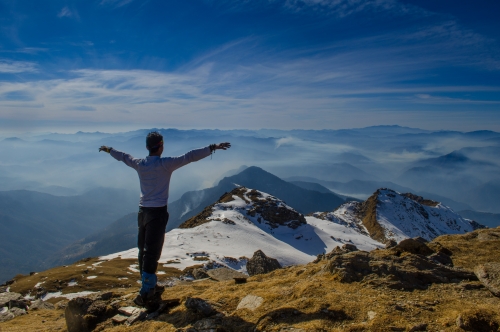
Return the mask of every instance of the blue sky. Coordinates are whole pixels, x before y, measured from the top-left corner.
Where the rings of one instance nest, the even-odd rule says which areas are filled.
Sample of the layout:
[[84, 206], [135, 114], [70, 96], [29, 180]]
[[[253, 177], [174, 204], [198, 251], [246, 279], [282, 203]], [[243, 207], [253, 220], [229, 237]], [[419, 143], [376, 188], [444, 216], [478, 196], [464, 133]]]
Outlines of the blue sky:
[[275, 128], [334, 129], [386, 124], [396, 124], [427, 129], [473, 130], [482, 129], [500, 130], [500, 1], [473, 1], [319, 0], [197, 0], [181, 1], [151, 0], [14, 1], [0, 0], [0, 131], [116, 131], [150, 127], [200, 128]]

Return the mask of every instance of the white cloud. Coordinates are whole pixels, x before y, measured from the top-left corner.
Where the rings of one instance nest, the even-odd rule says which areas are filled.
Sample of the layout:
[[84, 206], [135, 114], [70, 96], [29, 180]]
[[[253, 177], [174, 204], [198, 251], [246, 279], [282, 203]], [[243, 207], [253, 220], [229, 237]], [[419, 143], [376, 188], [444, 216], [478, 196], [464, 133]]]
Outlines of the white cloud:
[[13, 73], [32, 72], [36, 72], [37, 70], [37, 65], [34, 63], [30, 62], [16, 61], [4, 60], [0, 60], [0, 73]]

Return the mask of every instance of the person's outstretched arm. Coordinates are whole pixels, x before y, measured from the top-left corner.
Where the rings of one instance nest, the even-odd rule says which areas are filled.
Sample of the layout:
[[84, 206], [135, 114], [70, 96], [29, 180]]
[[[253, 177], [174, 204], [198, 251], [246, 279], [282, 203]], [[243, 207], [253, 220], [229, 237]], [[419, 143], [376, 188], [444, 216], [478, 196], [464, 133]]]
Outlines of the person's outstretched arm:
[[99, 152], [102, 151], [109, 153], [112, 157], [119, 161], [120, 161], [124, 162], [127, 166], [131, 167], [137, 170], [138, 168], [138, 163], [139, 159], [134, 158], [130, 155], [112, 148], [113, 147], [102, 146], [99, 148]]
[[164, 167], [171, 170], [172, 172], [177, 169], [188, 164], [202, 159], [212, 154], [217, 150], [225, 150], [231, 147], [231, 145], [228, 141], [223, 143], [215, 144], [211, 144], [210, 146], [203, 148], [193, 150], [181, 156], [177, 157], [172, 157], [162, 158], [163, 163]]

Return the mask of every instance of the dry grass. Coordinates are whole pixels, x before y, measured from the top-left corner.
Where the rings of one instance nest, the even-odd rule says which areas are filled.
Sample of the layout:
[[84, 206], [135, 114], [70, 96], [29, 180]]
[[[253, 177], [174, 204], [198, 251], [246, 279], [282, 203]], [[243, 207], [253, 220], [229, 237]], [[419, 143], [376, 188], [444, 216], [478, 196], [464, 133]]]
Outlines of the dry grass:
[[[374, 288], [362, 282], [340, 283], [331, 274], [322, 272], [323, 262], [281, 269], [268, 274], [251, 277], [246, 284], [236, 284], [232, 281], [218, 282], [207, 280], [194, 283], [182, 283], [166, 290], [162, 298], [179, 298], [184, 301], [188, 297], [198, 297], [211, 302], [218, 311], [223, 314], [222, 323], [227, 331], [280, 331], [287, 326], [308, 331], [383, 331], [400, 330], [407, 331], [419, 324], [427, 324], [427, 331], [464, 331], [457, 327], [456, 322], [458, 316], [472, 310], [493, 321], [500, 322], [500, 298], [495, 297], [477, 281], [473, 282], [434, 284], [425, 290], [403, 291], [381, 288]], [[455, 266], [471, 269], [477, 264], [489, 261], [500, 262], [500, 228], [475, 231], [471, 234], [438, 237], [431, 246], [442, 246], [452, 251]], [[142, 322], [129, 327], [122, 326], [102, 325], [102, 331], [175, 331], [189, 327], [200, 317], [180, 305], [161, 315], [154, 321]], [[33, 312], [5, 323], [0, 323], [0, 331], [64, 330], [63, 310]], [[100, 265], [107, 276], [103, 275], [100, 284], [96, 279], [93, 287], [103, 286], [103, 279], [118, 285], [117, 276], [126, 273], [131, 262], [127, 260], [114, 260]], [[236, 310], [238, 304], [248, 293], [264, 298], [263, 304], [254, 311], [246, 309]], [[35, 281], [32, 276], [18, 279], [11, 290], [26, 288]], [[60, 279], [65, 268], [58, 268], [38, 274]], [[137, 291], [137, 285], [131, 288], [113, 288], [124, 294]]]

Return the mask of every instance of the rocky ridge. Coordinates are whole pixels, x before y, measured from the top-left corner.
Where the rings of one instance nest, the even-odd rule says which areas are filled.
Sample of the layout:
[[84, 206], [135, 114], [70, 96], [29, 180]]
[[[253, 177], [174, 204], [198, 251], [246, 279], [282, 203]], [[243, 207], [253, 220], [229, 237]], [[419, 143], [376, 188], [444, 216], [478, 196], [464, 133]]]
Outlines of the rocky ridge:
[[383, 243], [394, 241], [398, 242], [406, 238], [421, 237], [429, 241], [440, 235], [451, 234], [462, 234], [484, 227], [476, 222], [462, 217], [449, 208], [437, 202], [409, 193], [402, 194], [390, 189], [383, 188], [378, 190], [364, 202], [349, 202], [344, 204], [331, 213], [316, 213], [311, 215], [325, 219], [357, 229], [360, 233], [369, 235], [373, 239]]

